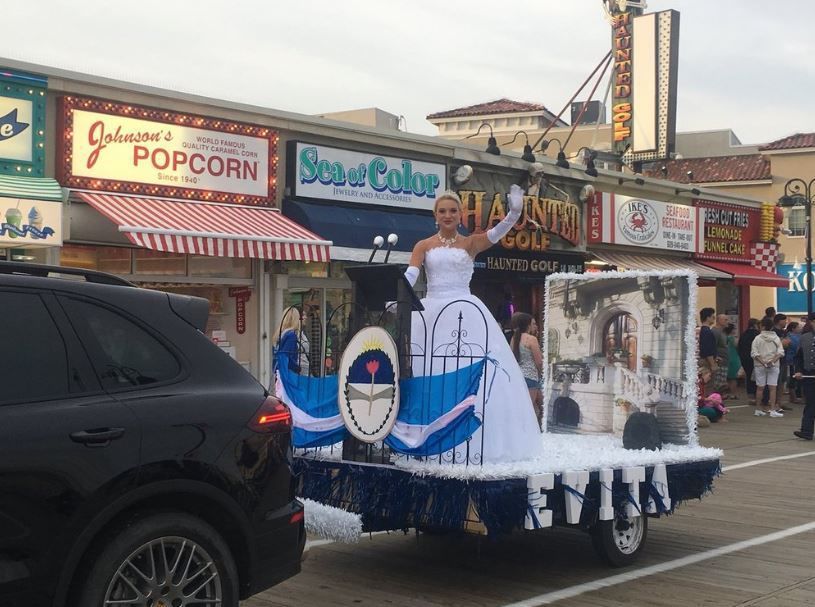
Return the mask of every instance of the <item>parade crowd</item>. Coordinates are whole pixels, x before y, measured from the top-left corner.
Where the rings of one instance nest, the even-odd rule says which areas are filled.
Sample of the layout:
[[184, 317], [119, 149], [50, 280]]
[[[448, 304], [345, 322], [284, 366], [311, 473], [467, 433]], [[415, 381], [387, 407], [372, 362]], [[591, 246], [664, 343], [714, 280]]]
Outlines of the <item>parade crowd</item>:
[[769, 307], [761, 320], [750, 318], [744, 332], [737, 336], [736, 330], [726, 314], [717, 314], [713, 308], [703, 308], [700, 312], [700, 327], [698, 335], [699, 419], [701, 427], [712, 422], [726, 421], [727, 408], [724, 402], [740, 400], [739, 383], [743, 379], [748, 406], [754, 406], [754, 415], [758, 417], [783, 418], [785, 411], [793, 411], [793, 404], [804, 401], [801, 429], [793, 433], [799, 438], [812, 441], [815, 418], [815, 314], [810, 315], [799, 323]]

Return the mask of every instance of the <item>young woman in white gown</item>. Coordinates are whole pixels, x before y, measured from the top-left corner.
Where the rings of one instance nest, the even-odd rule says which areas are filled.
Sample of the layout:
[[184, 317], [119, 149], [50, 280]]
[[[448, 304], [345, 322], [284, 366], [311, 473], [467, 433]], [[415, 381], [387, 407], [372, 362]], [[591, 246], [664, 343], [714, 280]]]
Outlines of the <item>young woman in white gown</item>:
[[438, 357], [431, 363], [430, 353], [445, 354], [444, 344], [456, 344], [461, 316], [461, 340], [473, 345], [472, 354], [485, 353], [488, 358], [486, 379], [482, 381], [476, 399], [476, 411], [483, 423], [470, 441], [457, 447], [455, 454], [449, 453], [441, 461], [480, 463], [506, 462], [530, 459], [541, 456], [542, 438], [523, 374], [499, 326], [481, 300], [470, 293], [469, 285], [473, 272], [473, 262], [476, 255], [494, 245], [512, 228], [519, 218], [523, 202], [523, 190], [514, 184], [509, 195], [509, 212], [504, 220], [487, 232], [464, 236], [457, 231], [462, 219], [460, 198], [453, 192], [444, 192], [435, 202], [434, 212], [439, 232], [415, 244], [405, 276], [413, 286], [424, 264], [427, 280], [427, 295], [422, 301], [424, 312], [414, 313], [412, 323], [413, 355], [424, 355], [423, 366], [416, 357], [413, 368], [414, 376], [445, 373], [455, 369], [455, 363], [445, 365]]

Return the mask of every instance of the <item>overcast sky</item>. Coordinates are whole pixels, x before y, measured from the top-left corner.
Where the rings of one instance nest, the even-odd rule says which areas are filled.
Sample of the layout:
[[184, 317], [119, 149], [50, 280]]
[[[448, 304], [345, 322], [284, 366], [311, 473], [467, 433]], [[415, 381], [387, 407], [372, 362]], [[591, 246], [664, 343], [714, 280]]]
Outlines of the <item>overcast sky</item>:
[[[424, 119], [427, 114], [504, 97], [543, 104], [556, 113], [610, 48], [611, 34], [599, 0], [140, 0], [129, 2], [110, 0], [29, 0], [4, 6], [0, 39], [0, 66], [5, 57], [213, 97], [309, 114], [374, 106], [405, 117], [408, 131], [434, 135], [436, 129]], [[743, 143], [762, 143], [797, 132], [815, 132], [815, 36], [815, 2], [808, 0], [649, 0], [648, 11], [675, 9], [681, 13], [678, 109], [678, 131], [732, 128]]]

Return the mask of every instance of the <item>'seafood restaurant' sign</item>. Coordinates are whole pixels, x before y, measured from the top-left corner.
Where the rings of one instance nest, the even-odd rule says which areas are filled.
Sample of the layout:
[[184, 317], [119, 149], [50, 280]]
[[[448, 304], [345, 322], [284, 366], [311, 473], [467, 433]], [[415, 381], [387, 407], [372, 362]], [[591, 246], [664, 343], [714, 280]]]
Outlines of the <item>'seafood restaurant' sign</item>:
[[751, 243], [759, 241], [761, 210], [699, 200], [696, 205], [701, 207], [704, 214], [704, 247], [696, 257], [714, 260], [737, 260], [747, 262], [751, 261], [750, 250]]
[[694, 253], [701, 252], [704, 240], [704, 216], [701, 208], [606, 193], [599, 193], [589, 202], [588, 243], [604, 243], [653, 248]]
[[64, 186], [135, 194], [247, 204], [270, 204], [274, 196], [278, 134], [266, 127], [92, 99], [63, 97], [61, 115], [58, 177]]

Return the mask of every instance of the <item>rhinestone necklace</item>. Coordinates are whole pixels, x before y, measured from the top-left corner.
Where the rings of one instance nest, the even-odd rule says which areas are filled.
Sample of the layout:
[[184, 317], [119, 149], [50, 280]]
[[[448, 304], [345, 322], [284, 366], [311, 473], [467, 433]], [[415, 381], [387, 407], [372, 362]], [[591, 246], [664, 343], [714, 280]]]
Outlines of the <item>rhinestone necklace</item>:
[[441, 242], [443, 247], [449, 248], [457, 241], [459, 234], [457, 233], [451, 238], [444, 238], [439, 231], [437, 235]]

